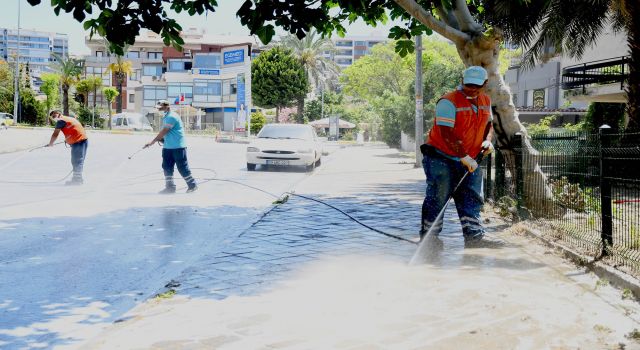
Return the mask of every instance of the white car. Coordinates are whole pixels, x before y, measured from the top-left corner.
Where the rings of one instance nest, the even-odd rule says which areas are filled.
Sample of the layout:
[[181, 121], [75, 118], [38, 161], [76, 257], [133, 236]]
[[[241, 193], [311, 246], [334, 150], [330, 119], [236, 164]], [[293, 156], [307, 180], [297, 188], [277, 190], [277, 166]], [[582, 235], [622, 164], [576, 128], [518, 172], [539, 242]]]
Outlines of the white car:
[[112, 129], [128, 130], [141, 131], [154, 131], [150, 124], [147, 118], [139, 113], [135, 113], [125, 112], [123, 113], [117, 114], [112, 117]]
[[296, 166], [305, 166], [307, 171], [311, 171], [317, 166], [321, 165], [321, 158], [323, 153], [322, 146], [313, 127], [309, 125], [295, 124], [266, 124], [258, 134], [258, 138], [251, 143], [247, 148], [247, 170], [254, 171], [257, 165]]

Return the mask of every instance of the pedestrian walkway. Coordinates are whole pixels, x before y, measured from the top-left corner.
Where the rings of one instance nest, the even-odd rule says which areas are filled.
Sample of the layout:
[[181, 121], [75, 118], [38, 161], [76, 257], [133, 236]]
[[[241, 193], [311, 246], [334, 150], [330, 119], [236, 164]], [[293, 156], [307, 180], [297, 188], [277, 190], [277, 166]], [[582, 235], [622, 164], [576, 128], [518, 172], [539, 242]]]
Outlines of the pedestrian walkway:
[[[506, 232], [507, 225], [491, 216], [485, 224], [491, 233], [502, 237], [510, 243], [501, 249], [464, 249], [461, 231], [453, 205], [445, 214], [445, 227], [439, 239], [434, 241], [426, 263], [419, 266], [406, 265], [418, 246], [410, 242], [392, 238], [370, 230], [323, 204], [293, 196], [286, 202], [276, 207], [229, 244], [206, 256], [166, 285], [176, 293], [172, 298], [151, 300], [135, 309], [124, 319], [87, 344], [85, 348], [222, 349], [475, 349], [637, 349], [639, 344], [627, 336], [637, 329], [640, 309], [635, 302], [623, 300], [619, 292], [526, 239]], [[398, 152], [381, 147], [354, 147], [344, 149], [297, 188], [296, 193], [316, 198], [340, 209], [368, 226], [408, 240], [416, 238], [424, 185], [424, 174]]]

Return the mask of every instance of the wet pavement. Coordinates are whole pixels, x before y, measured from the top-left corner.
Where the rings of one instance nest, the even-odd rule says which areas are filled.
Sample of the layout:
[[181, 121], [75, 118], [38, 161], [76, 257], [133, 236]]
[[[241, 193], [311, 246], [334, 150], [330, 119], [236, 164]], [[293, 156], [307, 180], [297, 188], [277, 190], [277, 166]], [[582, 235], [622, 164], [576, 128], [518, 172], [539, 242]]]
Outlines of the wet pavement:
[[[138, 153], [131, 161], [128, 157], [150, 139], [152, 135], [114, 135], [91, 133], [85, 171], [85, 185], [76, 187], [64, 187], [62, 177], [70, 171], [69, 150], [62, 145], [34, 151], [0, 154], [0, 167], [3, 176], [0, 182], [0, 312], [0, 349], [71, 347], [91, 338], [120, 318], [130, 309], [153, 296], [174, 278], [204, 255], [219, 251], [249, 227], [273, 201], [272, 196], [231, 183], [203, 181], [198, 192], [184, 194], [184, 182], [178, 177], [179, 193], [169, 196], [158, 195], [157, 191], [163, 187], [160, 148], [156, 147]], [[199, 180], [216, 177], [237, 181], [279, 193], [286, 191], [310, 175], [295, 169], [274, 170], [250, 173], [245, 170], [245, 145], [217, 144], [212, 138], [188, 138], [188, 156], [194, 174]], [[0, 146], [11, 140], [28, 139], [27, 145], [46, 143], [51, 132], [8, 129], [0, 134]], [[333, 159], [330, 155], [325, 161], [330, 164]]]
[[[413, 243], [388, 237], [367, 229], [324, 204], [292, 196], [218, 250], [202, 256], [157, 292], [176, 291], [169, 299], [154, 298], [134, 308], [119, 322], [83, 345], [87, 349], [449, 349], [466, 348], [499, 349], [637, 349], [639, 344], [629, 336], [640, 324], [640, 309], [636, 302], [622, 299], [621, 293], [581, 269], [566, 262], [544, 247], [516, 234], [511, 227], [488, 213], [485, 225], [491, 234], [504, 238], [509, 244], [499, 249], [465, 249], [459, 224], [453, 205], [445, 215], [445, 227], [439, 238], [430, 242], [427, 262], [417, 266], [407, 265], [417, 246]], [[374, 228], [407, 239], [416, 239], [425, 175], [404, 156], [383, 147], [352, 147], [341, 151], [336, 159], [296, 186], [296, 193], [322, 200]]]

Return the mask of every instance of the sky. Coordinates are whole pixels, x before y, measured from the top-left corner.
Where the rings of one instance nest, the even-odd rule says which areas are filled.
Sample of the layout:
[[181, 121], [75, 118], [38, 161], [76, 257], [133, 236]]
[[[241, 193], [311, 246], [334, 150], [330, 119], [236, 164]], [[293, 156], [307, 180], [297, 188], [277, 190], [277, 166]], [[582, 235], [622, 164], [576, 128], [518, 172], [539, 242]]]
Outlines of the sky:
[[[50, 32], [65, 33], [69, 36], [69, 46], [71, 55], [81, 55], [88, 54], [89, 50], [84, 43], [84, 37], [90, 33], [84, 31], [82, 24], [76, 21], [71, 14], [61, 12], [58, 18], [54, 13], [49, 0], [42, 0], [40, 5], [33, 7], [25, 0], [1, 0], [3, 5], [0, 14], [0, 27], [16, 28], [18, 24], [18, 7], [20, 2], [20, 28], [25, 29], [30, 29]], [[241, 25], [235, 14], [242, 2], [237, 0], [220, 0], [218, 10], [206, 16], [197, 16], [191, 17], [186, 14], [174, 16], [184, 29], [193, 27], [205, 29], [208, 34], [216, 35], [220, 34], [234, 35], [238, 36], [249, 35], [249, 31]], [[375, 28], [368, 26], [360, 21], [350, 25], [345, 25], [347, 29], [347, 35], [367, 35], [371, 34], [387, 36], [389, 28], [394, 24], [380, 25]], [[278, 30], [278, 35], [285, 34]]]

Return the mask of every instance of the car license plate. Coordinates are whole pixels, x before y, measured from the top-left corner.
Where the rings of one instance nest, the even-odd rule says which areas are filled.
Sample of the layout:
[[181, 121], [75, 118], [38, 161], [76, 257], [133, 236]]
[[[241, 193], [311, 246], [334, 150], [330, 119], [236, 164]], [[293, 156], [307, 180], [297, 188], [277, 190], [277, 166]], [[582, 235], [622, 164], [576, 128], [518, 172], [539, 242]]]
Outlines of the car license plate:
[[267, 160], [267, 165], [279, 165], [284, 166], [289, 165], [289, 161], [287, 160]]

